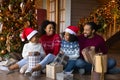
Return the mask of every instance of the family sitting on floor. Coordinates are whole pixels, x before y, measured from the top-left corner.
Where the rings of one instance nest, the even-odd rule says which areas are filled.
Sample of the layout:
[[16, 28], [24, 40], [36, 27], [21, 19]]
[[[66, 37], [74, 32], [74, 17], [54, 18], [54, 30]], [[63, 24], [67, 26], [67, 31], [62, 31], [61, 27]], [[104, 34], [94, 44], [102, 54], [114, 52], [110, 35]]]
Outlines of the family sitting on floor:
[[[97, 25], [93, 22], [89, 22], [85, 24], [83, 28], [84, 28], [83, 34], [78, 35], [79, 29], [77, 26], [68, 26], [62, 34], [62, 37], [60, 37], [60, 35], [55, 33], [56, 31], [56, 23], [51, 21], [45, 20], [41, 25], [39, 30], [38, 31], [33, 29], [29, 27], [25, 28], [22, 33], [22, 40], [23, 40], [27, 39], [29, 42], [25, 44], [23, 48], [22, 55], [23, 59], [22, 59], [16, 63], [8, 67], [9, 70], [12, 71], [10, 70], [20, 69], [20, 73], [24, 74], [28, 76], [34, 75], [38, 75], [40, 71], [44, 69], [45, 68], [47, 64], [54, 62], [56, 58], [56, 56], [58, 56], [60, 52], [65, 55], [69, 57], [66, 64], [64, 66], [64, 72], [70, 72], [72, 73], [74, 69], [78, 69], [79, 73], [81, 74], [90, 73], [92, 68], [92, 64], [86, 61], [85, 60], [83, 55], [82, 54], [82, 50], [87, 47], [92, 46], [96, 47], [95, 48], [95, 53], [100, 52], [103, 54], [107, 54], [108, 49], [107, 48], [104, 39], [100, 36], [96, 34], [97, 29], [98, 29]], [[108, 58], [107, 63], [107, 73], [112, 73], [112, 74], [116, 73], [120, 73], [120, 69], [118, 68], [116, 68], [116, 62], [114, 59]]]

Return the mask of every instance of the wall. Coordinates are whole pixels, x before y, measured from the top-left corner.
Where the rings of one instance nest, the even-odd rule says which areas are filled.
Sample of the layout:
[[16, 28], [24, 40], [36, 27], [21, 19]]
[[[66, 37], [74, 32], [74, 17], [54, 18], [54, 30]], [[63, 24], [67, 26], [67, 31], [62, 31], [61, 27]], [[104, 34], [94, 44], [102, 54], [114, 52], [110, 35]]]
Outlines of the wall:
[[43, 4], [42, 6], [43, 0], [35, 0], [35, 8], [39, 9], [42, 8]]
[[71, 0], [71, 25], [78, 25], [79, 19], [85, 17], [89, 16], [90, 12], [91, 12], [99, 6], [101, 5], [95, 0]]
[[64, 30], [67, 26], [71, 25], [71, 0], [66, 0], [66, 4], [65, 15], [65, 25]]
[[[85, 17], [89, 16], [90, 12], [92, 12], [96, 7], [100, 6], [100, 2], [99, 2], [95, 0], [66, 0], [66, 3], [65, 7], [66, 5], [65, 14], [65, 25], [64, 30], [67, 26], [72, 25], [78, 25], [79, 21], [79, 19]], [[39, 0], [35, 2], [41, 2], [42, 3], [41, 6], [39, 4], [39, 8], [46, 9], [47, 9], [47, 2], [46, 1], [48, 0]]]

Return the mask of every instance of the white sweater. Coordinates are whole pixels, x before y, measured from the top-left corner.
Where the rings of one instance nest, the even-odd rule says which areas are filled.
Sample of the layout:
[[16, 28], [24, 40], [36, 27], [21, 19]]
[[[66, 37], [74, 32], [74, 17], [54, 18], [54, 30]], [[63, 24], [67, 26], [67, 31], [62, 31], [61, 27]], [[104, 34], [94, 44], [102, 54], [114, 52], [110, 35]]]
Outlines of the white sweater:
[[41, 57], [45, 56], [45, 51], [43, 49], [42, 45], [40, 43], [36, 43], [28, 42], [30, 43], [26, 43], [23, 48], [22, 55], [23, 58], [27, 58], [29, 54], [29, 52], [39, 52], [41, 56]]

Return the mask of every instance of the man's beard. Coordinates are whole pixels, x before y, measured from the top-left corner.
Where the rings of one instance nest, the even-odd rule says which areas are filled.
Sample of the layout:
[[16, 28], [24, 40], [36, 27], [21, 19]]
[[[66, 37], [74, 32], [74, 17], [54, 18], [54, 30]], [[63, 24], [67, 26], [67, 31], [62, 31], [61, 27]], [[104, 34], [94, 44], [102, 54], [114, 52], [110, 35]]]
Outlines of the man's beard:
[[84, 37], [89, 38], [93, 35], [88, 34], [90, 35], [86, 34], [84, 34]]

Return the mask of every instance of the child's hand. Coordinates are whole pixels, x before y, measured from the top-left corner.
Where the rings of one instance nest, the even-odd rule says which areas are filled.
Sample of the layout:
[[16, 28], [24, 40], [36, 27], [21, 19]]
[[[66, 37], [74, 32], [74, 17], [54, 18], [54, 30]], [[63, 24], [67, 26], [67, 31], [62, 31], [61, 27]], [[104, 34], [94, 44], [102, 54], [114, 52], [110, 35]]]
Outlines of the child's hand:
[[34, 52], [29, 52], [29, 56], [33, 56], [34, 54]]
[[40, 55], [40, 53], [36, 51], [37, 52], [34, 52], [35, 57], [36, 56]]
[[61, 54], [65, 54], [64, 53], [61, 49], [59, 53]]
[[36, 56], [40, 55], [40, 53], [36, 51], [34, 52], [29, 52], [29, 56]]

